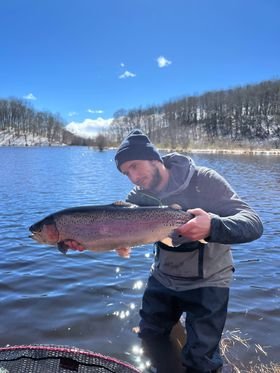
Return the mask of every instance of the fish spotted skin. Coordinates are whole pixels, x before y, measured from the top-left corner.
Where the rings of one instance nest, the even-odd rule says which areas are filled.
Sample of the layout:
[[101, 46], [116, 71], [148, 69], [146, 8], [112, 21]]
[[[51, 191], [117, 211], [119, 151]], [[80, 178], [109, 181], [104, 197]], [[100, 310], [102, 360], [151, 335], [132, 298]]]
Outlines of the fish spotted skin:
[[190, 213], [183, 211], [179, 209], [166, 206], [158, 207], [141, 207], [127, 203], [121, 202], [108, 205], [85, 206], [70, 208], [53, 213], [40, 221], [32, 225], [29, 229], [32, 233], [30, 237], [40, 243], [58, 246], [62, 252], [67, 252], [67, 241], [74, 241], [78, 243], [85, 249], [95, 251], [104, 251], [127, 247], [132, 247], [164, 240], [172, 234], [173, 230], [187, 222], [193, 217]]

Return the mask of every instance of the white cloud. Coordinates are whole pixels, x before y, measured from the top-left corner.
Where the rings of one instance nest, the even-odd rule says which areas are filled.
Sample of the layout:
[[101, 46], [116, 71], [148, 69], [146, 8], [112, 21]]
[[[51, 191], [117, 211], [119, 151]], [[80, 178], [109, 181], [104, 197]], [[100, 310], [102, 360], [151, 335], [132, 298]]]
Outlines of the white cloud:
[[158, 66], [161, 68], [165, 67], [171, 64], [173, 62], [168, 60], [163, 56], [159, 56], [157, 59]]
[[113, 119], [104, 119], [100, 117], [96, 119], [86, 119], [82, 122], [74, 122], [74, 121], [68, 124], [67, 124], [65, 128], [69, 131], [79, 136], [89, 138], [89, 137], [93, 137], [100, 133], [104, 130], [108, 129]]
[[22, 97], [25, 99], [30, 100], [37, 100], [37, 98], [31, 93], [28, 94]]
[[78, 113], [76, 112], [69, 112], [68, 115], [70, 117], [78, 115]]
[[119, 76], [119, 80], [120, 79], [132, 78], [136, 76], [137, 75], [128, 71], [125, 71], [124, 73]]
[[125, 64], [124, 63], [120, 63], [121, 68], [122, 67], [125, 67]]
[[101, 110], [88, 109], [87, 112], [93, 114], [101, 114], [105, 111]]

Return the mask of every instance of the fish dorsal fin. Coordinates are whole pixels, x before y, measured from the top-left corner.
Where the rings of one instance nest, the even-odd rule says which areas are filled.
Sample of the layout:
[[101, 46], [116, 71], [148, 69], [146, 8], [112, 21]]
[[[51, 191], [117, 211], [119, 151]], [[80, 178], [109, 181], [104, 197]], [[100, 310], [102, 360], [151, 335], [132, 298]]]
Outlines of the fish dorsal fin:
[[175, 210], [182, 210], [182, 208], [179, 204], [175, 204], [175, 203], [169, 206], [169, 207]]
[[114, 201], [116, 202], [112, 203], [113, 206], [122, 207], [133, 208], [138, 207], [137, 205], [124, 201]]

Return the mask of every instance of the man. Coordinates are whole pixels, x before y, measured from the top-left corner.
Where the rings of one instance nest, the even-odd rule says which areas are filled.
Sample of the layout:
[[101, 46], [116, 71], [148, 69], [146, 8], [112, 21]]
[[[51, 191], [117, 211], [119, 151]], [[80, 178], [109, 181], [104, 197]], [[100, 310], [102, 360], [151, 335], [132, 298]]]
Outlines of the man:
[[[177, 204], [194, 215], [193, 219], [176, 230], [172, 238], [174, 247], [170, 247], [160, 242], [156, 243], [155, 259], [143, 298], [140, 314], [141, 318], [139, 336], [144, 339], [169, 335], [173, 326], [178, 322], [182, 313], [186, 312], [186, 321], [187, 341], [182, 351], [183, 361], [188, 373], [218, 372], [223, 365], [219, 350], [219, 344], [226, 319], [230, 284], [234, 268], [229, 245], [253, 241], [261, 236], [263, 231], [262, 223], [254, 210], [241, 200], [225, 179], [212, 169], [196, 166], [191, 158], [174, 152], [162, 157], [146, 135], [138, 129], [131, 132], [118, 148], [115, 157], [117, 168], [137, 186], [127, 196], [127, 201], [141, 206], [152, 205], [168, 205]], [[129, 254], [129, 247], [118, 250], [120, 255]]]

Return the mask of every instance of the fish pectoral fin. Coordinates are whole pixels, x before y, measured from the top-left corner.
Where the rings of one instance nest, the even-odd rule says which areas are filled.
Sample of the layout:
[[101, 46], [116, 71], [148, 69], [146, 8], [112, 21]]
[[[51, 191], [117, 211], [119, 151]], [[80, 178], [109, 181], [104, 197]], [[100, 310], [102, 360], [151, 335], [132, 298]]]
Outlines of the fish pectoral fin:
[[57, 245], [58, 249], [61, 253], [66, 254], [69, 248], [69, 246], [63, 241], [61, 241], [57, 243]]
[[66, 239], [62, 241], [61, 241], [57, 244], [59, 251], [60, 251], [64, 254], [66, 254], [69, 248], [70, 249], [79, 251], [83, 251], [87, 249], [85, 246], [78, 242], [74, 240], [70, 239]]
[[172, 240], [172, 239], [171, 237], [167, 237], [163, 239], [159, 242], [161, 242], [168, 246], [173, 247], [174, 247]]
[[204, 244], [208, 244], [208, 242], [206, 240], [202, 239], [197, 241], [201, 242], [200, 243]]
[[124, 201], [115, 201], [115, 202], [111, 204], [114, 206], [121, 207], [125, 207], [134, 208], [139, 206], [135, 204], [134, 204]]
[[[175, 247], [180, 246], [180, 244], [176, 245], [174, 245], [172, 238], [168, 237], [164, 238], [164, 239], [159, 242], [161, 242], [170, 247]], [[199, 240], [197, 241], [203, 244], [208, 244], [208, 242], [203, 239], [201, 240]]]

